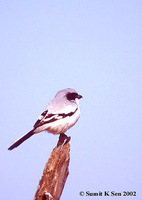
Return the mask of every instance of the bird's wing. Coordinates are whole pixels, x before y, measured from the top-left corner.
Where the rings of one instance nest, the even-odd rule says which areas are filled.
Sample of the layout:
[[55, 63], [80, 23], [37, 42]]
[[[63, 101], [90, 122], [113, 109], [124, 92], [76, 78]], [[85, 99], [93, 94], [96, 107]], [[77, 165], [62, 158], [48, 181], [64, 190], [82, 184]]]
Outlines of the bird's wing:
[[67, 113], [59, 113], [53, 114], [49, 113], [48, 115], [48, 110], [44, 111], [40, 116], [39, 118], [34, 125], [35, 130], [36, 128], [41, 126], [47, 123], [50, 123], [55, 121], [58, 120], [68, 117], [72, 116], [78, 109], [77, 107], [74, 111]]

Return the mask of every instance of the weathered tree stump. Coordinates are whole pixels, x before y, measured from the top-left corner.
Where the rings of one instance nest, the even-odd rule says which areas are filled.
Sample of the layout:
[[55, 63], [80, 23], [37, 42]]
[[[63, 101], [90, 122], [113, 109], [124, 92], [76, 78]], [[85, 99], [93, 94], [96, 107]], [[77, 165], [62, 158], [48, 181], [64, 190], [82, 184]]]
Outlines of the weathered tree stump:
[[70, 158], [70, 137], [68, 137], [64, 134], [62, 134], [59, 136], [59, 140], [57, 146], [58, 147], [55, 147], [51, 153], [49, 158], [46, 164], [44, 169], [43, 174], [40, 181], [35, 195], [34, 200], [59, 200], [66, 181], [67, 177], [69, 173], [69, 169], [68, 169]]

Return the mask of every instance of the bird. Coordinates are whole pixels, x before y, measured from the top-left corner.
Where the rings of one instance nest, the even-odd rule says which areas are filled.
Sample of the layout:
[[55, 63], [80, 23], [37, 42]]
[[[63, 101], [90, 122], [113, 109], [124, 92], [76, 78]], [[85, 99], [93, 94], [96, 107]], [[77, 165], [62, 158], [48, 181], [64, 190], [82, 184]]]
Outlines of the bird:
[[12, 150], [17, 147], [22, 143], [33, 135], [39, 133], [43, 131], [48, 131], [49, 133], [58, 134], [63, 134], [69, 129], [76, 124], [80, 116], [80, 114], [79, 99], [83, 98], [81, 94], [80, 96], [74, 89], [70, 88], [68, 88], [58, 91], [54, 98], [47, 106], [44, 112], [40, 115], [38, 119], [34, 125], [32, 130], [15, 141], [12, 144], [8, 149], [8, 150]]

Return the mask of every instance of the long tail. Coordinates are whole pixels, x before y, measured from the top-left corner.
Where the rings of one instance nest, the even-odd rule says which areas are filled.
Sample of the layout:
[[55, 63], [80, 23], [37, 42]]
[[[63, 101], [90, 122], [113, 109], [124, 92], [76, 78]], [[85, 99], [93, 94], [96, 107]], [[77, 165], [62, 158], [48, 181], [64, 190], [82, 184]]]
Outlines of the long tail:
[[11, 150], [17, 147], [26, 140], [30, 137], [35, 134], [34, 129], [32, 130], [20, 138], [13, 142], [13, 144], [7, 149], [10, 150]]

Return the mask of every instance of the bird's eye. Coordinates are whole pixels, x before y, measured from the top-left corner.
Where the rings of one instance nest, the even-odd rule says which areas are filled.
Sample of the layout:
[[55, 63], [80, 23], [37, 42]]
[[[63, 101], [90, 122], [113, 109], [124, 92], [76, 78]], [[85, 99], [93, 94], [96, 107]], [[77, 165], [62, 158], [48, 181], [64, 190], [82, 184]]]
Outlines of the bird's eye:
[[69, 101], [74, 100], [77, 98], [78, 98], [78, 94], [76, 93], [67, 93], [67, 95], [66, 96]]

